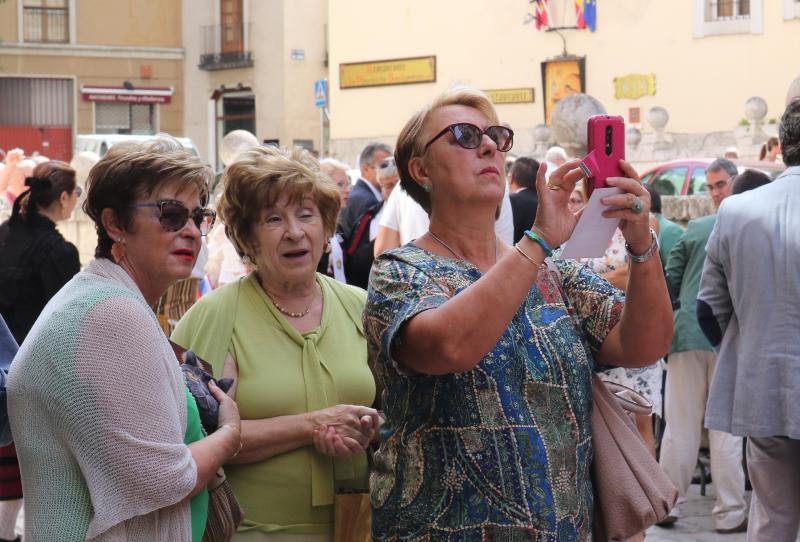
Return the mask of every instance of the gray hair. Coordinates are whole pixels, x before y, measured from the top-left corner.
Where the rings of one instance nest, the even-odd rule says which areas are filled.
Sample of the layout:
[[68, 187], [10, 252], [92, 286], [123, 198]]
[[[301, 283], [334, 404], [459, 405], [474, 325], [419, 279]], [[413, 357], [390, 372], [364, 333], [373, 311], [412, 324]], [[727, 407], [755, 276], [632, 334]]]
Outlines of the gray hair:
[[731, 161], [724, 158], [720, 158], [713, 161], [706, 169], [706, 173], [709, 173], [722, 170], [726, 171], [732, 178], [738, 175], [738, 170], [735, 164]]
[[359, 159], [359, 166], [364, 165], [372, 165], [376, 152], [381, 151], [391, 155], [393, 152], [392, 148], [387, 144], [378, 142], [372, 142], [365, 147], [361, 153]]
[[779, 137], [781, 145], [781, 150], [784, 162], [787, 167], [800, 165], [800, 98], [795, 98], [787, 107], [781, 118], [779, 129]]
[[545, 156], [545, 160], [549, 162], [555, 162], [559, 160], [567, 161], [566, 151], [562, 147], [554, 146], [549, 148], [546, 152]]
[[320, 169], [326, 174], [330, 176], [333, 171], [339, 170], [346, 174], [350, 168], [347, 164], [333, 158], [328, 157], [323, 159], [319, 161]]
[[381, 161], [377, 169], [377, 179], [380, 180], [395, 177], [399, 175], [397, 166], [393, 157], [389, 157]]

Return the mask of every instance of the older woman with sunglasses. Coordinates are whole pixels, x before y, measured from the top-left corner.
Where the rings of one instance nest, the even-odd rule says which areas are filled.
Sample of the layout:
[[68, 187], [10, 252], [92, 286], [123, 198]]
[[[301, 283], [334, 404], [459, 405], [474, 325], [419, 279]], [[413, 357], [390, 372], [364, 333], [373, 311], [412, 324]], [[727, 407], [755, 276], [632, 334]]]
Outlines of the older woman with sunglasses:
[[96, 258], [61, 289], [44, 310], [18, 352], [9, 375], [8, 401], [11, 423], [22, 470], [25, 499], [25, 539], [45, 541], [111, 540], [140, 540], [201, 541], [208, 513], [207, 485], [221, 465], [240, 449], [240, 422], [236, 404], [212, 383], [208, 388], [219, 403], [218, 430], [205, 437], [196, 401], [187, 389], [175, 355], [150, 308], [171, 284], [190, 275], [202, 238], [214, 222], [214, 213], [203, 208], [212, 172], [173, 139], [162, 137], [150, 142], [115, 144], [90, 172], [85, 210], [95, 223], [98, 236]]
[[173, 333], [174, 342], [193, 350], [214, 366], [214, 373], [235, 378], [233, 393], [242, 410], [243, 447], [240, 454], [226, 467], [226, 474], [246, 514], [235, 541], [328, 542], [333, 538], [334, 496], [338, 490], [367, 490], [367, 461], [365, 449], [377, 434], [378, 412], [371, 408], [377, 390], [368, 363], [362, 317], [367, 292], [316, 272], [324, 247], [334, 231], [340, 207], [340, 191], [308, 151], [260, 147], [243, 153], [226, 171], [219, 210], [234, 246], [256, 271], [203, 297], [188, 311]]
[[591, 373], [597, 364], [646, 365], [664, 354], [672, 335], [652, 336], [651, 329], [670, 329], [671, 309], [647, 219], [648, 197], [628, 163], [621, 164], [629, 177], [608, 180], [624, 192], [606, 201], [617, 209], [607, 213], [623, 219], [623, 228], [633, 258], [627, 304], [620, 292], [577, 262], [550, 259], [551, 250], [569, 238], [578, 218], [567, 209], [569, 197], [582, 174], [574, 160], [555, 170], [546, 186], [544, 165], [538, 172], [539, 207], [535, 223], [514, 247], [498, 241], [492, 224], [504, 191], [503, 154], [513, 146], [513, 131], [499, 125], [493, 105], [482, 92], [459, 86], [442, 94], [410, 119], [398, 137], [396, 155], [402, 186], [431, 214], [429, 232], [410, 244], [377, 257], [371, 275], [365, 321], [370, 353], [384, 387], [385, 421], [371, 479], [374, 540], [536, 540], [560, 542], [591, 538], [592, 488], [589, 472], [591, 457]]

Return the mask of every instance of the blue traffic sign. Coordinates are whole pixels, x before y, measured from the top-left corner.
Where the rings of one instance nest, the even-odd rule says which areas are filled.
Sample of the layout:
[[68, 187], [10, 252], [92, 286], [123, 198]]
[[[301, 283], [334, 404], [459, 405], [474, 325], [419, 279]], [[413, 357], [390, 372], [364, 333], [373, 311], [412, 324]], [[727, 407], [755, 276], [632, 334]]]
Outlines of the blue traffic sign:
[[323, 79], [324, 80], [316, 80], [314, 84], [315, 106], [318, 108], [323, 108], [327, 106], [327, 80]]

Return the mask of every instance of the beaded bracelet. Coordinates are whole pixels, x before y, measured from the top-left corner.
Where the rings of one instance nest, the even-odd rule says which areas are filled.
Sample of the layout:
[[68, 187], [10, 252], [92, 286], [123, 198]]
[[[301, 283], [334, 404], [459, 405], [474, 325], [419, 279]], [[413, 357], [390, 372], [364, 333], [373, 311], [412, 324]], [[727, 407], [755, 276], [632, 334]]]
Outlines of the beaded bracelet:
[[530, 230], [525, 230], [524, 235], [539, 245], [545, 253], [547, 257], [551, 257], [553, 252], [550, 246], [538, 235]]

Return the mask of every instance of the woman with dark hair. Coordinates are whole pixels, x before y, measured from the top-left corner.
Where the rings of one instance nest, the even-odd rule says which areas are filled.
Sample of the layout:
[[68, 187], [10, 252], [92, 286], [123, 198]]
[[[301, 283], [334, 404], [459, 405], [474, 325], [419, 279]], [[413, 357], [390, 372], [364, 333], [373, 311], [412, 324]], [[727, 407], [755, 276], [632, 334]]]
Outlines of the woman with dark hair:
[[71, 216], [81, 192], [75, 181], [75, 172], [68, 164], [58, 161], [49, 161], [36, 166], [33, 177], [28, 177], [25, 182], [28, 188], [15, 202], [11, 217], [0, 226], [0, 312], [20, 345], [47, 302], [80, 268], [78, 252], [75, 246], [64, 239], [56, 228], [56, 223]]
[[[17, 343], [21, 344], [48, 301], [80, 268], [78, 252], [75, 246], [64, 239], [56, 228], [56, 222], [70, 218], [80, 194], [80, 188], [76, 186], [75, 171], [65, 163], [58, 161], [49, 161], [36, 166], [33, 177], [28, 177], [24, 184], [29, 188], [15, 200], [11, 217], [0, 226], [0, 312]], [[22, 486], [14, 444], [0, 448], [0, 516], [0, 541], [14, 539], [14, 529], [17, 515], [22, 504]]]
[[778, 156], [781, 152], [781, 146], [778, 138], [773, 136], [768, 139], [762, 146], [760, 150], [758, 159], [762, 161], [778, 162]]

